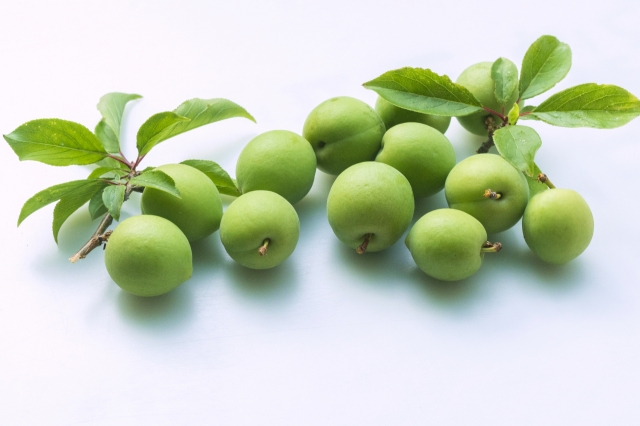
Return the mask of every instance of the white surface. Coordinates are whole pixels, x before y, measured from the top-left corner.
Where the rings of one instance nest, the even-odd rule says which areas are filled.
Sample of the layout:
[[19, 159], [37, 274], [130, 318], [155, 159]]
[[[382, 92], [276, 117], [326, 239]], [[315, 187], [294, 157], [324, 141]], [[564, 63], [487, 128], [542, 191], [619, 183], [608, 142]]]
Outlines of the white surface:
[[[29, 196], [52, 184], [85, 177], [87, 167], [56, 168], [33, 162], [20, 163], [5, 142], [0, 144], [3, 190], [0, 256], [0, 425], [142, 425], [206, 424], [229, 425], [640, 425], [640, 295], [638, 201], [640, 119], [618, 130], [562, 129], [534, 122], [544, 141], [537, 161], [557, 185], [578, 190], [591, 205], [597, 226], [593, 242], [583, 256], [565, 267], [544, 266], [527, 250], [519, 226], [498, 236], [505, 250], [487, 259], [479, 274], [461, 283], [436, 283], [417, 270], [402, 242], [381, 253], [359, 256], [338, 243], [326, 221], [325, 202], [332, 178], [319, 172], [311, 194], [296, 206], [303, 229], [295, 255], [277, 269], [256, 273], [234, 264], [223, 250], [217, 233], [194, 247], [194, 278], [167, 296], [146, 300], [124, 294], [107, 276], [99, 250], [74, 266], [65, 260], [85, 241], [95, 227], [84, 208], [63, 226], [58, 247], [51, 238], [51, 205], [15, 227], [20, 207]], [[235, 160], [245, 142], [262, 131], [281, 128], [300, 132], [307, 113], [330, 96], [351, 95], [373, 104], [376, 95], [359, 85], [385, 71], [407, 65], [428, 67], [455, 78], [467, 65], [504, 56], [519, 64], [529, 44], [542, 34], [554, 34], [573, 49], [573, 70], [555, 90], [584, 82], [615, 83], [640, 96], [640, 3], [616, 1], [508, 3], [466, 2], [208, 2], [204, 1], [17, 2], [0, 5], [0, 52], [3, 64], [0, 86], [0, 131], [6, 134], [31, 118], [60, 117], [93, 127], [100, 117], [94, 105], [106, 91], [139, 93], [146, 97], [128, 110], [124, 152], [133, 156], [136, 128], [152, 113], [171, 109], [191, 97], [226, 97], [246, 107], [259, 122], [235, 119], [205, 127], [162, 144], [144, 161], [148, 166], [200, 157], [217, 161], [233, 174]], [[448, 133], [460, 160], [474, 151], [480, 142], [453, 122]], [[446, 204], [441, 194], [417, 204], [416, 217]], [[126, 204], [127, 215], [139, 212], [135, 201]]]

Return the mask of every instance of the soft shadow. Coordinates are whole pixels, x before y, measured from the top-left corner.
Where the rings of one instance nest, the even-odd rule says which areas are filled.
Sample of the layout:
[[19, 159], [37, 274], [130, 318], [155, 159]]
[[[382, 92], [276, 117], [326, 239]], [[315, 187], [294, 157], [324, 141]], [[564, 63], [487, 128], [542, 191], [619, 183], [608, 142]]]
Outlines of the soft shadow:
[[531, 250], [522, 255], [526, 260], [529, 271], [536, 276], [535, 283], [541, 288], [555, 292], [568, 292], [580, 289], [582, 284], [588, 282], [588, 271], [587, 264], [579, 258], [572, 261], [564, 265], [554, 265], [546, 263], [540, 260]]
[[463, 280], [450, 282], [436, 279], [431, 277], [426, 274], [416, 266], [409, 274], [422, 294], [432, 303], [438, 306], [445, 307], [449, 307], [455, 305], [466, 305], [475, 299], [479, 293], [479, 286], [478, 279], [473, 276]]
[[217, 232], [203, 239], [191, 243], [194, 270], [202, 271], [214, 269], [218, 269], [223, 262], [225, 257], [224, 253], [224, 249], [220, 241], [219, 232]]
[[249, 299], [265, 301], [283, 301], [291, 299], [297, 290], [298, 276], [292, 262], [286, 260], [281, 264], [271, 269], [257, 270], [247, 268], [235, 262], [229, 262], [225, 266], [227, 270], [227, 276], [232, 284], [232, 288], [245, 298]]
[[440, 191], [440, 192], [429, 197], [424, 198], [415, 200], [415, 207], [412, 224], [426, 214], [434, 210], [445, 208], [449, 208], [448, 207], [445, 196], [444, 195], [444, 191]]
[[128, 323], [156, 334], [165, 334], [184, 329], [193, 317], [193, 308], [189, 290], [185, 288], [186, 283], [176, 289], [164, 295], [153, 297], [141, 297], [132, 295], [121, 290], [117, 297], [117, 305], [121, 314], [123, 319]]

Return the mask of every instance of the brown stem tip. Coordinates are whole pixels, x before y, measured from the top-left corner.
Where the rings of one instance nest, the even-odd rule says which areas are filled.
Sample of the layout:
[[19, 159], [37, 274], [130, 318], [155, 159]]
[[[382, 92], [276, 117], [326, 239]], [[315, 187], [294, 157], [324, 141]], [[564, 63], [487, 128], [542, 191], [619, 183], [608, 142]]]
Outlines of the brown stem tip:
[[492, 243], [490, 241], [486, 241], [483, 245], [481, 249], [481, 252], [485, 253], [492, 252], [498, 252], [502, 249], [502, 245], [500, 242]]
[[365, 234], [364, 240], [362, 244], [361, 245], [357, 247], [356, 252], [359, 254], [364, 254], [366, 251], [372, 235], [371, 233], [367, 233], [369, 234]]
[[551, 189], [554, 189], [555, 187], [549, 179], [547, 175], [543, 173], [540, 173], [537, 178], [538, 181], [545, 184], [546, 185]]
[[493, 191], [491, 189], [487, 189], [484, 193], [483, 195], [485, 198], [489, 198], [493, 200], [496, 200], [501, 198], [501, 194]]
[[268, 238], [264, 240], [263, 244], [258, 250], [260, 256], [264, 256], [267, 254], [267, 250], [270, 242], [270, 238], [269, 240]]

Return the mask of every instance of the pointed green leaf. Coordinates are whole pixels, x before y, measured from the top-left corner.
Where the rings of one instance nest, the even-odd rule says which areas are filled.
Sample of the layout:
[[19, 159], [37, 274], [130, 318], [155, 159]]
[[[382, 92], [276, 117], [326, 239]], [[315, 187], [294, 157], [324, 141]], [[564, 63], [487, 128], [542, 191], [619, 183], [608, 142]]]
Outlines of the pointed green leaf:
[[92, 220], [94, 220], [108, 212], [108, 211], [102, 199], [103, 195], [104, 188], [102, 188], [93, 195], [89, 202], [89, 212]]
[[399, 107], [417, 112], [437, 115], [452, 116], [464, 116], [482, 110], [482, 105], [468, 89], [451, 81], [449, 77], [445, 75], [441, 76], [427, 69], [405, 67], [400, 69], [389, 71], [375, 79], [363, 84], [365, 88], [373, 90], [386, 100]]
[[202, 126], [226, 119], [237, 117], [243, 117], [255, 122], [255, 120], [245, 109], [231, 101], [222, 98], [206, 99], [201, 99], [197, 98], [186, 101], [176, 108], [173, 112], [179, 115], [190, 119], [190, 121], [183, 122], [171, 128], [169, 132], [168, 138]]
[[216, 186], [220, 193], [228, 195], [237, 196], [241, 195], [241, 192], [237, 186], [236, 182], [230, 177], [228, 173], [221, 168], [218, 164], [212, 161], [204, 160], [187, 160], [182, 162], [182, 164], [186, 164], [199, 170], [209, 177]]
[[519, 111], [519, 119], [524, 120], [531, 120], [540, 121], [536, 116], [532, 114], [533, 110], [537, 107], [536, 106], [530, 105], [525, 107]]
[[115, 220], [119, 222], [121, 206], [124, 202], [124, 198], [126, 189], [125, 185], [110, 185], [103, 189], [102, 195], [102, 199], [104, 204], [108, 211]]
[[520, 99], [529, 99], [550, 89], [563, 79], [567, 74], [571, 67], [572, 56], [570, 48], [567, 44], [560, 42], [556, 37], [545, 35], [535, 41], [529, 48], [524, 57], [522, 65], [519, 87]]
[[514, 125], [517, 123], [519, 116], [519, 106], [516, 102], [509, 112], [507, 118], [508, 116], [508, 122], [510, 125]]
[[112, 129], [107, 125], [103, 118], [97, 125], [94, 132], [104, 147], [107, 152], [112, 153], [118, 153], [120, 149], [119, 141]]
[[504, 107], [509, 107], [508, 103], [518, 86], [518, 73], [516, 65], [506, 58], [500, 58], [494, 62], [491, 69], [491, 77], [494, 82], [496, 100]]
[[97, 162], [96, 165], [103, 167], [108, 167], [114, 169], [120, 169], [124, 170], [129, 171], [128, 167], [122, 163], [110, 157], [107, 157]]
[[150, 170], [152, 171], [145, 172], [129, 180], [132, 185], [144, 187], [149, 187], [163, 191], [180, 198], [180, 191], [176, 188], [174, 180], [167, 174], [159, 170]]
[[154, 115], [147, 120], [139, 129], [137, 135], [137, 146], [140, 156], [146, 155], [153, 147], [172, 136], [170, 132], [172, 127], [173, 127], [184, 121], [189, 121], [188, 118], [180, 116], [173, 112], [163, 112]]
[[104, 176], [108, 174], [112, 176], [122, 177], [127, 175], [128, 171], [116, 168], [106, 167], [98, 167], [91, 172], [87, 178], [90, 179], [96, 179]]
[[613, 85], [600, 85], [593, 83], [588, 83], [569, 88], [553, 95], [534, 109], [532, 115], [549, 124], [565, 127], [589, 127], [606, 129], [620, 127], [640, 115], [640, 100], [623, 88]]
[[8, 135], [4, 135], [4, 137], [21, 161], [26, 160], [33, 160], [56, 166], [79, 165], [85, 165], [94, 163], [104, 158], [108, 155], [103, 146], [96, 136], [85, 127], [80, 124], [60, 119], [39, 119], [25, 123]]
[[101, 114], [105, 123], [112, 131], [113, 136], [115, 136], [115, 142], [118, 143], [118, 150], [108, 152], [119, 152], [119, 144], [121, 129], [121, 125], [125, 107], [127, 103], [133, 100], [141, 98], [141, 96], [136, 94], [130, 94], [115, 92], [106, 94], [100, 98], [97, 108]]
[[515, 167], [529, 176], [533, 176], [535, 170], [534, 159], [536, 153], [542, 143], [541, 139], [535, 130], [529, 127], [516, 125], [514, 126], [508, 126], [498, 129], [494, 134], [494, 142], [497, 149], [500, 154]]
[[63, 197], [55, 206], [53, 214], [53, 230], [54, 240], [58, 243], [58, 235], [61, 228], [65, 221], [78, 209], [91, 199], [96, 194], [100, 194], [107, 184], [106, 182], [102, 182], [101, 186], [93, 185], [86, 185], [79, 188], [75, 191]]
[[103, 180], [95, 179], [89, 179], [85, 180], [80, 180], [72, 181], [52, 186], [39, 192], [25, 202], [21, 210], [18, 221], [18, 226], [30, 215], [41, 208], [49, 204], [69, 196], [77, 191], [91, 190], [88, 188], [93, 188], [96, 190], [105, 186], [106, 184]]
[[541, 173], [541, 171], [538, 166], [534, 162], [534, 172], [532, 177], [530, 177], [525, 174], [526, 179], [529, 187], [529, 199], [538, 193], [546, 190], [550, 188], [546, 184], [542, 183], [537, 180], [537, 176]]

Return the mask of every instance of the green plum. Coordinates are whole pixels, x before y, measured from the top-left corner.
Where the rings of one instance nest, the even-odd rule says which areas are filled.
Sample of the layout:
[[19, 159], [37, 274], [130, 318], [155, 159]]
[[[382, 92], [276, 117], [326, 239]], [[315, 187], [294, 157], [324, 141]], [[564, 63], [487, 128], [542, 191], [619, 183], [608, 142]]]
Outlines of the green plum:
[[344, 96], [332, 98], [323, 102], [311, 111], [304, 124], [303, 135], [310, 143], [316, 155], [318, 168], [328, 174], [337, 175], [352, 165], [360, 162], [373, 160], [380, 148], [381, 140], [385, 130], [385, 126], [382, 120], [370, 106], [363, 102], [354, 98]]
[[427, 213], [416, 222], [405, 239], [405, 243], [418, 267], [428, 275], [441, 280], [450, 281], [460, 280], [469, 277], [480, 269], [485, 252], [495, 252], [501, 249], [501, 243], [490, 244], [487, 240], [487, 234], [481, 223], [471, 215], [455, 209], [439, 209]]
[[141, 198], [141, 209], [143, 213], [164, 217], [176, 224], [191, 242], [198, 240], [207, 236], [218, 230], [222, 216], [222, 204], [218, 190], [211, 180], [202, 172], [190, 166], [182, 164], [168, 164], [155, 168], [170, 176], [174, 180], [176, 188], [180, 191], [181, 199], [166, 192], [152, 188], [145, 188]]
[[437, 130], [424, 124], [410, 122], [396, 125], [385, 133], [382, 140], [382, 147], [375, 160], [389, 165], [400, 171], [408, 180], [411, 185], [415, 198], [423, 198], [435, 194], [444, 188], [445, 181], [449, 173], [456, 163], [456, 157], [453, 147], [447, 138]]
[[113, 281], [124, 290], [137, 296], [156, 296], [164, 294], [175, 288], [190, 278], [192, 274], [192, 251], [188, 240], [181, 230], [170, 221], [159, 216], [147, 215], [141, 215], [128, 218], [120, 223], [109, 237], [104, 256], [106, 268]]
[[[482, 105], [495, 111], [502, 113], [502, 107], [495, 97], [495, 84], [491, 77], [492, 62], [482, 62], [473, 65], [464, 70], [455, 82], [467, 88], [479, 101]], [[458, 121], [465, 129], [474, 134], [486, 137], [488, 133], [485, 123], [486, 118], [491, 115], [495, 124], [503, 122], [499, 117], [488, 113], [484, 111], [480, 111], [467, 116], [457, 117]], [[518, 92], [516, 89], [508, 101], [504, 112], [505, 116], [518, 99]]]
[[491, 154], [476, 154], [465, 159], [456, 165], [449, 174], [445, 183], [445, 194], [449, 207], [464, 211], [479, 220], [485, 228], [488, 234], [495, 234], [506, 230], [515, 225], [522, 216], [527, 205], [529, 194], [528, 184], [524, 175], [499, 155]]
[[382, 250], [394, 244], [403, 234], [411, 222], [414, 210], [414, 198], [410, 183], [400, 172], [387, 164], [376, 162], [364, 162], [351, 166], [339, 175], [333, 184], [328, 195], [327, 208], [328, 220], [335, 234], [341, 241], [361, 254], [367, 251], [373, 252]]
[[378, 97], [375, 106], [375, 110], [383, 121], [387, 130], [401, 123], [413, 122], [425, 124], [435, 129], [444, 134], [448, 128], [451, 120], [450, 116], [441, 116], [425, 114], [401, 108], [392, 104], [381, 97]]
[[242, 193], [246, 193], [257, 190], [266, 190], [278, 193], [293, 204], [301, 200], [310, 190], [314, 180], [316, 169], [316, 156], [308, 141], [295, 133], [285, 130], [273, 130], [257, 136], [248, 143], [241, 153], [236, 166], [236, 176], [239, 187]]
[[285, 260], [293, 253], [299, 238], [300, 227], [298, 215], [292, 205], [284, 198], [274, 192], [261, 190], [256, 190], [240, 196], [229, 205], [222, 219], [220, 230], [220, 235], [223, 246], [231, 258], [245, 267], [256, 269], [267, 269], [277, 266]]
[[592, 238], [594, 230], [594, 220], [590, 209], [583, 197], [573, 190], [556, 188], [541, 192], [532, 197], [524, 213], [522, 225], [525, 241], [532, 251], [543, 261], [554, 264], [565, 264], [577, 257], [587, 248]]

